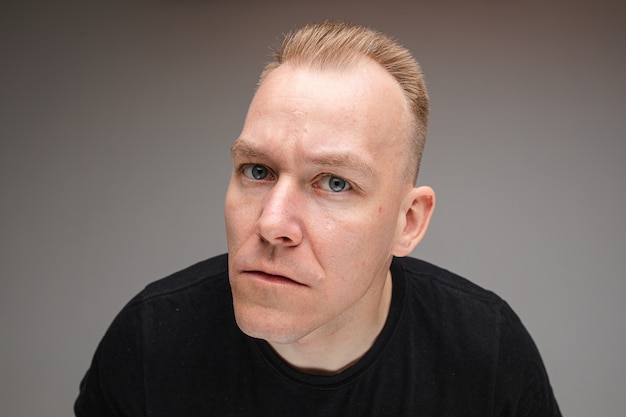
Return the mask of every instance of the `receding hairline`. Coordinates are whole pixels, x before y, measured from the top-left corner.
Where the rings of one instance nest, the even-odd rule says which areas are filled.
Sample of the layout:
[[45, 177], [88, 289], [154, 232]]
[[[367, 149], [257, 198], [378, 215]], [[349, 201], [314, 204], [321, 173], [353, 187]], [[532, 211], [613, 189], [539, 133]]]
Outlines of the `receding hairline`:
[[316, 69], [334, 69], [338, 70], [352, 68], [364, 58], [374, 61], [386, 72], [390, 74], [401, 88], [407, 107], [410, 122], [408, 128], [408, 145], [411, 150], [408, 154], [407, 178], [414, 183], [417, 177], [425, 140], [429, 113], [428, 96], [421, 68], [411, 53], [393, 38], [373, 29], [343, 21], [326, 21], [319, 23], [311, 24], [286, 34], [280, 48], [275, 50], [274, 60], [266, 65], [259, 78], [258, 87], [262, 84], [269, 74], [282, 65], [289, 64], [294, 67], [308, 67]]

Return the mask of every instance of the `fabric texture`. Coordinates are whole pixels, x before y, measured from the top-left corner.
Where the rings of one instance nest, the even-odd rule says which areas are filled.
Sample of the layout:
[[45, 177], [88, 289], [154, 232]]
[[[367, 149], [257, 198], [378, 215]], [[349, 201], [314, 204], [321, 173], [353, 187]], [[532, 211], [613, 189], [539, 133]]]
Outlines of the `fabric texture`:
[[422, 261], [410, 258], [394, 258], [391, 269], [393, 282], [392, 302], [387, 322], [371, 349], [354, 365], [339, 374], [331, 376], [311, 375], [296, 371], [283, 361], [265, 341], [251, 338], [242, 333], [235, 324], [227, 268], [227, 254], [197, 264], [150, 285], [127, 304], [114, 320], [97, 349], [91, 366], [81, 383], [75, 410], [77, 417], [94, 416], [377, 416], [481, 416], [560, 416], [542, 360], [529, 334], [511, 308], [499, 297], [452, 273]]

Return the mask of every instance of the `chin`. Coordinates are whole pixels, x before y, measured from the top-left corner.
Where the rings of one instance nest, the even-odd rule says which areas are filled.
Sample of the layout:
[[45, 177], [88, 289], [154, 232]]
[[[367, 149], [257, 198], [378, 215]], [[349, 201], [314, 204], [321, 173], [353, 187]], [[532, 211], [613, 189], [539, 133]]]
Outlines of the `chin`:
[[302, 338], [307, 332], [302, 330], [301, 326], [297, 325], [290, 320], [285, 320], [284, 315], [276, 311], [270, 311], [260, 308], [247, 308], [239, 305], [235, 301], [235, 320], [240, 330], [245, 334], [253, 338], [262, 339], [268, 342], [280, 344], [287, 344], [295, 342]]

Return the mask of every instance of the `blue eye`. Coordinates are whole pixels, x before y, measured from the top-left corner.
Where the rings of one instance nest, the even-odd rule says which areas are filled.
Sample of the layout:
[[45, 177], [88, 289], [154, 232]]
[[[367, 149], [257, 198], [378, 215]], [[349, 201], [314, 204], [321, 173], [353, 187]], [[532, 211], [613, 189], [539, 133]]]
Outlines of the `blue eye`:
[[269, 174], [269, 170], [265, 166], [257, 164], [252, 165], [248, 165], [243, 168], [243, 174], [247, 177], [251, 179], [260, 180], [265, 179]]
[[328, 176], [323, 177], [322, 184], [322, 188], [329, 191], [336, 192], [340, 192], [348, 190], [352, 188], [349, 183], [345, 180], [343, 178], [331, 175], [326, 175]]

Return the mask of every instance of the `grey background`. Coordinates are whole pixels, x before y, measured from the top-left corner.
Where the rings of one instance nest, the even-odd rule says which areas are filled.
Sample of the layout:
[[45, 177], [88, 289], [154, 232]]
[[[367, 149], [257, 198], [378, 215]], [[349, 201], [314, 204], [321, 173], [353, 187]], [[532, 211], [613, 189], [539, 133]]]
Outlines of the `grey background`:
[[225, 249], [222, 203], [230, 171], [229, 146], [238, 134], [260, 69], [282, 33], [307, 22], [333, 17], [371, 25], [398, 38], [417, 55], [426, 73], [432, 101], [432, 118], [420, 182], [435, 187], [439, 203], [428, 235], [414, 254], [448, 268], [500, 294], [516, 309], [540, 347], [564, 416], [623, 416], [626, 408], [626, 302], [626, 222], [623, 209], [626, 205], [625, 8], [620, 1], [527, 1], [523, 2], [291, 1], [53, 1], [4, 0], [0, 12], [0, 266], [0, 416], [70, 416], [78, 384], [105, 329], [124, 303], [147, 283]]

